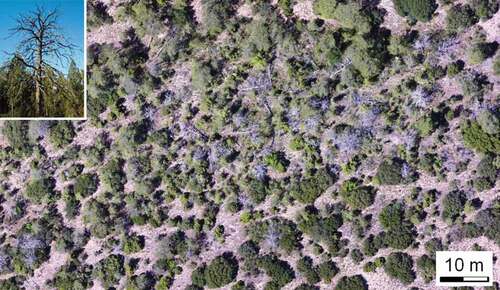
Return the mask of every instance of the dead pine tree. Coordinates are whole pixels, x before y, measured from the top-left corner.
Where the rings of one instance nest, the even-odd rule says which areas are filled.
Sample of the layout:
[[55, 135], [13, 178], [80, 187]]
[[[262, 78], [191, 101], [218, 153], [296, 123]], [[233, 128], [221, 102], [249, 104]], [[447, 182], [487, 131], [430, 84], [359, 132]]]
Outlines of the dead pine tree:
[[[20, 14], [16, 20], [16, 26], [10, 29], [10, 37], [14, 36], [22, 38], [17, 47], [17, 52], [12, 54], [32, 70], [35, 83], [35, 116], [46, 116], [47, 112], [44, 101], [44, 96], [46, 93], [46, 88], [44, 88], [44, 78], [51, 78], [47, 72], [48, 69], [56, 71], [52, 62], [59, 62], [62, 66], [64, 62], [69, 62], [73, 51], [76, 47], [63, 35], [62, 29], [58, 24], [58, 12], [56, 9], [52, 10], [47, 10], [39, 6], [35, 10], [25, 14]], [[56, 83], [55, 79], [50, 81]]]

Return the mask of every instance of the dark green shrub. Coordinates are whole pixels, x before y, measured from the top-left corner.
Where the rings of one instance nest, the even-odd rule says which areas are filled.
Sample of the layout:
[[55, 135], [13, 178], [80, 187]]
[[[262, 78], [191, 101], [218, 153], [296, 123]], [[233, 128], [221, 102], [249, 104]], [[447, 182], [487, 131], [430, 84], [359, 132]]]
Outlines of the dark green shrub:
[[295, 278], [295, 274], [293, 270], [287, 262], [279, 259], [273, 255], [266, 255], [258, 259], [257, 266], [265, 271], [267, 275], [271, 279], [266, 286], [266, 289], [271, 286], [278, 287], [277, 289], [283, 287], [289, 283]]
[[415, 279], [415, 274], [413, 270], [413, 261], [412, 257], [405, 253], [400, 252], [396, 252], [390, 254], [387, 258], [386, 262], [384, 265], [384, 269], [387, 274], [391, 277], [397, 279], [406, 285], [412, 283]]
[[364, 257], [362, 253], [359, 249], [354, 249], [350, 252], [351, 258], [357, 265], [363, 261]]
[[417, 267], [418, 271], [426, 283], [427, 283], [431, 282], [434, 278], [435, 274], [435, 260], [426, 255], [424, 255], [417, 259]]
[[476, 173], [478, 176], [486, 178], [494, 182], [497, 178], [498, 172], [498, 170], [494, 162], [495, 162], [495, 158], [491, 155], [486, 155], [486, 156], [482, 158], [480, 162], [478, 164], [476, 169]]
[[6, 279], [4, 279], [0, 280], [0, 289], [11, 290], [20, 290], [25, 288], [22, 288], [18, 285], [22, 285], [23, 281], [20, 277], [22, 276], [20, 275], [18, 276], [12, 276]]
[[483, 110], [478, 114], [477, 119], [477, 121], [480, 126], [482, 130], [488, 134], [494, 135], [495, 134], [500, 133], [500, 117], [498, 112], [496, 112], [486, 109], [487, 110]]
[[26, 155], [30, 155], [32, 151], [33, 145], [30, 141], [30, 138], [28, 137], [29, 125], [28, 121], [5, 121], [2, 130], [3, 135], [6, 137], [10, 145], [14, 150], [15, 154]]
[[227, 252], [222, 255], [214, 258], [206, 268], [204, 272], [205, 276], [206, 284], [208, 288], [217, 288], [222, 287], [232, 282], [236, 278], [238, 271], [238, 262], [231, 253]]
[[425, 22], [429, 21], [432, 17], [433, 14], [437, 7], [437, 3], [433, 0], [393, 0], [394, 5], [397, 12], [402, 16], [408, 16], [410, 19]]
[[333, 261], [326, 261], [324, 262], [319, 264], [318, 267], [318, 274], [321, 279], [326, 283], [328, 284], [332, 281], [331, 280], [339, 271], [338, 267], [336, 265]]
[[293, 290], [319, 290], [320, 288], [316, 286], [312, 285], [304, 284], [302, 284], [298, 286]]
[[381, 224], [384, 229], [392, 229], [399, 228], [403, 226], [404, 214], [404, 206], [400, 203], [395, 203], [387, 206], [383, 208], [379, 215], [379, 220]]
[[319, 282], [320, 280], [316, 267], [314, 267], [313, 262], [311, 258], [307, 256], [305, 256], [297, 261], [296, 269], [306, 278], [307, 282], [311, 284], [315, 284]]
[[463, 71], [459, 76], [459, 81], [461, 85], [462, 91], [465, 96], [473, 98], [481, 98], [484, 94], [488, 92], [492, 89], [492, 85], [489, 81], [488, 77], [486, 75], [473, 71]]
[[332, 185], [334, 180], [326, 169], [322, 169], [306, 175], [299, 181], [293, 184], [290, 190], [290, 195], [302, 203], [309, 204], [307, 203], [312, 203], [326, 190]]
[[223, 1], [215, 0], [203, 0], [201, 2], [203, 14], [203, 23], [206, 29], [208, 35], [216, 35], [222, 31], [225, 27], [228, 19], [230, 18], [232, 13], [234, 13], [232, 5], [233, 1], [229, 0], [221, 0]]
[[90, 27], [96, 27], [100, 26], [104, 24], [108, 24], [113, 22], [113, 18], [108, 14], [107, 10], [107, 6], [100, 1], [91, 1], [87, 2], [87, 25]]
[[376, 194], [375, 189], [369, 186], [362, 186], [359, 181], [354, 179], [351, 179], [344, 182], [341, 187], [340, 191], [340, 195], [346, 204], [350, 206], [353, 209], [363, 209], [373, 204]]
[[328, 34], [323, 34], [319, 40], [314, 48], [314, 58], [316, 62], [323, 65], [327, 67], [331, 67], [335, 65], [340, 61], [342, 57], [342, 53], [337, 42], [333, 33], [326, 33]]
[[194, 89], [200, 91], [198, 92], [204, 93], [209, 90], [213, 83], [215, 79], [213, 75], [214, 72], [212, 67], [207, 63], [197, 61], [193, 61], [191, 72], [192, 70], [191, 82]]
[[92, 266], [88, 265], [79, 265], [71, 260], [70, 262], [64, 265], [56, 274], [54, 278], [51, 282], [56, 289], [60, 290], [64, 290], [85, 289], [90, 288], [93, 280], [91, 276], [92, 272]]
[[276, 170], [276, 171], [281, 173], [286, 172], [288, 166], [290, 162], [287, 160], [285, 154], [282, 152], [273, 152], [265, 157], [264, 160], [265, 164]]
[[60, 148], [71, 143], [76, 134], [74, 130], [73, 122], [69, 121], [58, 121], [50, 128], [49, 139], [50, 141], [55, 147]]
[[378, 183], [384, 185], [395, 185], [403, 183], [407, 180], [403, 175], [404, 161], [396, 158], [387, 159], [382, 162], [379, 166], [376, 173], [375, 178]]
[[500, 74], [500, 54], [498, 54], [495, 58], [493, 62], [493, 71], [496, 76], [499, 76]]
[[312, 207], [307, 207], [304, 211], [299, 213], [297, 220], [298, 228], [305, 234], [310, 236], [313, 241], [324, 244], [330, 253], [335, 253], [340, 250], [339, 240], [342, 234], [336, 230], [342, 225], [342, 217], [339, 215], [332, 215], [325, 217], [319, 214], [316, 208]]
[[202, 287], [205, 285], [206, 285], [205, 273], [206, 265], [204, 264], [200, 266], [192, 271], [191, 276], [191, 280], [194, 286], [195, 285], [201, 287]]
[[95, 174], [91, 173], [87, 173], [78, 176], [75, 181], [74, 187], [74, 191], [76, 198], [81, 199], [85, 198], [93, 194], [97, 190], [99, 183], [98, 176]]
[[498, 45], [496, 42], [491, 43], [479, 41], [475, 41], [472, 45], [467, 52], [468, 54], [468, 59], [471, 64], [479, 64], [481, 63], [488, 58], [493, 56], [495, 53], [497, 49]]
[[334, 14], [337, 3], [337, 1], [335, 0], [315, 0], [313, 3], [313, 11], [314, 13], [322, 18], [327, 19], [332, 19], [334, 18]]
[[463, 214], [464, 207], [466, 200], [465, 194], [461, 191], [453, 191], [445, 196], [442, 201], [442, 213], [441, 215], [444, 220], [454, 222], [459, 216]]
[[366, 281], [363, 276], [359, 275], [354, 275], [356, 276], [345, 276], [341, 278], [340, 279], [335, 287], [335, 290], [365, 290], [369, 289], [367, 284]]
[[107, 288], [118, 285], [117, 284], [125, 273], [124, 262], [124, 258], [122, 255], [118, 255], [112, 254], [98, 262], [93, 271], [94, 275], [101, 281], [103, 286]]
[[447, 66], [447, 74], [449, 77], [453, 77], [459, 74], [463, 69], [465, 65], [465, 64], [463, 61], [459, 60], [456, 61], [451, 63]]
[[470, 3], [476, 15], [479, 16], [481, 20], [484, 20], [492, 18], [498, 10], [499, 8], [499, 2], [495, 0], [471, 0]]
[[129, 254], [138, 252], [144, 248], [145, 242], [144, 236], [137, 235], [133, 234], [135, 235], [125, 236], [123, 244], [123, 250], [125, 254]]
[[446, 17], [447, 29], [454, 31], [461, 31], [468, 28], [477, 23], [478, 19], [471, 7], [467, 4], [465, 5], [457, 4], [449, 9]]
[[107, 164], [103, 166], [101, 171], [100, 178], [111, 190], [116, 191], [123, 191], [126, 180], [126, 176], [123, 170], [123, 166], [124, 164], [123, 160], [117, 158], [109, 160]]
[[461, 130], [463, 139], [466, 146], [479, 152], [485, 153], [489, 152], [498, 154], [500, 151], [500, 139], [498, 136], [486, 133], [481, 127], [477, 121], [472, 121], [468, 120], [462, 125]]
[[281, 9], [282, 10], [284, 15], [288, 17], [293, 16], [293, 8], [295, 1], [296, 0], [278, 0], [278, 5]]
[[27, 185], [25, 191], [25, 196], [33, 202], [39, 204], [48, 202], [57, 198], [54, 191], [55, 185], [55, 180], [52, 178], [46, 178], [42, 177], [40, 178], [32, 179]]
[[384, 236], [384, 243], [388, 246], [395, 249], [401, 249], [399, 250], [405, 249], [411, 245], [414, 241], [414, 235], [410, 228], [408, 227], [402, 227], [400, 228], [392, 229], [388, 231], [387, 232]]

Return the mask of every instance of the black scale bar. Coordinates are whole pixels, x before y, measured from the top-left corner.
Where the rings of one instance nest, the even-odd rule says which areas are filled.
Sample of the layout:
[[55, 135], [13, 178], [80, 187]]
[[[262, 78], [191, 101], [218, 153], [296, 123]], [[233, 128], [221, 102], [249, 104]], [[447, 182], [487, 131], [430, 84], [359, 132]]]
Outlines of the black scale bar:
[[444, 276], [439, 278], [441, 283], [460, 282], [466, 283], [475, 282], [489, 282], [489, 277], [487, 276], [468, 276], [464, 277], [448, 276]]

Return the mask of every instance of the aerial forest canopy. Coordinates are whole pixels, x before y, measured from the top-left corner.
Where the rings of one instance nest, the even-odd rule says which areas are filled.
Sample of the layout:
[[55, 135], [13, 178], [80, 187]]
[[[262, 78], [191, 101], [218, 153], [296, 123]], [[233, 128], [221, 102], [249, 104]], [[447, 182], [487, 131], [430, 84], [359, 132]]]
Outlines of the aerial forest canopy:
[[[21, 37], [14, 52], [4, 52], [8, 60], [0, 64], [0, 118], [19, 117], [84, 117], [84, 73], [82, 69], [78, 68], [72, 58], [76, 48], [64, 35], [58, 23], [58, 10], [48, 10], [38, 7], [34, 11], [20, 15], [16, 19], [16, 25], [10, 29], [10, 34], [6, 37]], [[56, 66], [69, 67], [67, 72], [60, 71]]]

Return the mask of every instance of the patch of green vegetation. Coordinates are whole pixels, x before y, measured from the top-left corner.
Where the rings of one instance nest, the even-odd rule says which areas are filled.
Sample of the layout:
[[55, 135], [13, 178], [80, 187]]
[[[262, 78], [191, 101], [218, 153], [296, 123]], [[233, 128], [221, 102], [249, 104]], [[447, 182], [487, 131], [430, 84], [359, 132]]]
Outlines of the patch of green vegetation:
[[208, 288], [217, 288], [222, 287], [230, 283], [235, 279], [238, 272], [238, 263], [231, 253], [224, 253], [224, 254], [213, 259], [207, 266], [204, 273], [206, 284]]
[[433, 0], [393, 0], [396, 11], [402, 16], [408, 16], [412, 20], [416, 20], [424, 22], [431, 20], [433, 14], [437, 7], [437, 3]]
[[489, 134], [483, 130], [477, 121], [472, 121], [468, 120], [462, 124], [461, 131], [464, 142], [466, 146], [479, 152], [485, 153], [489, 152], [498, 154], [500, 151], [500, 138], [498, 138], [497, 134]]
[[368, 286], [364, 277], [360, 275], [356, 275], [354, 276], [345, 276], [339, 279], [339, 280], [336, 286], [335, 285], [335, 290], [367, 290]]
[[363, 186], [359, 180], [354, 179], [350, 179], [343, 183], [340, 189], [340, 195], [346, 204], [353, 209], [363, 209], [373, 204], [375, 198], [376, 192], [374, 188], [369, 186]]
[[413, 270], [413, 261], [412, 257], [405, 253], [400, 252], [396, 252], [390, 254], [387, 258], [384, 267], [385, 272], [391, 277], [400, 281], [406, 285], [412, 283], [415, 279], [415, 274]]

